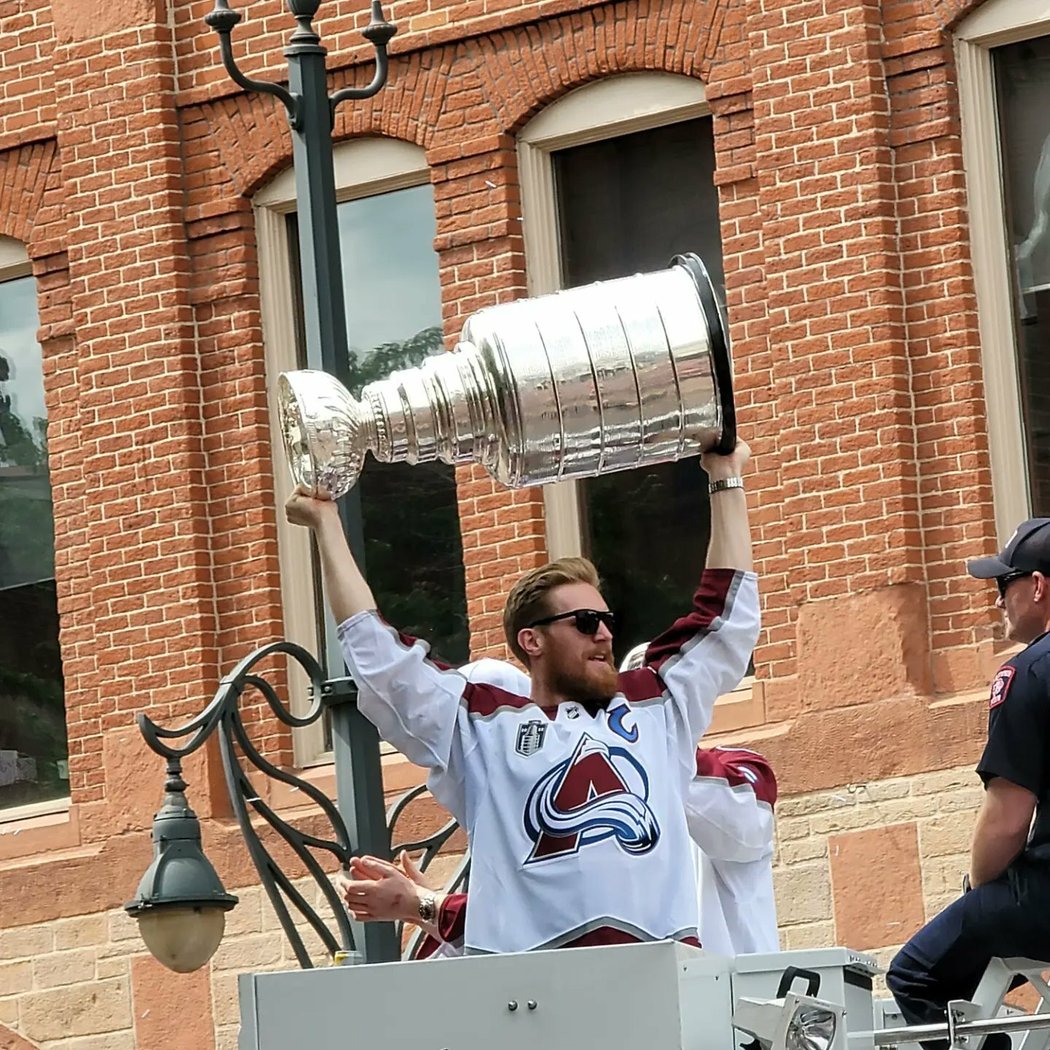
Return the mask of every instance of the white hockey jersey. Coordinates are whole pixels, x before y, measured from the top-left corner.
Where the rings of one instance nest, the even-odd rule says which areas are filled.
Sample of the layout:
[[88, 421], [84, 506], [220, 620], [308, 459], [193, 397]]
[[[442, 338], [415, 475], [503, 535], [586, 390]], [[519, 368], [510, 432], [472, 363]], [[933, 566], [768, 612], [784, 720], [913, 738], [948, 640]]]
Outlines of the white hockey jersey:
[[773, 881], [774, 823], [773, 810], [777, 789], [772, 769], [760, 754], [744, 749], [718, 747], [697, 750], [697, 773], [686, 796], [686, 813], [697, 866], [701, 941], [705, 949], [724, 955], [779, 951]]
[[[686, 816], [695, 855], [700, 917], [700, 939], [704, 949], [724, 955], [779, 950], [772, 872], [774, 840], [773, 808], [777, 792], [776, 778], [766, 759], [758, 753], [744, 749], [720, 747], [696, 750], [696, 774], [686, 795]], [[426, 937], [415, 947], [414, 958], [440, 958], [462, 954], [467, 898], [465, 894], [451, 894], [442, 904], [438, 925], [441, 941]], [[472, 680], [498, 674], [497, 681], [508, 681], [512, 671], [520, 687], [528, 688], [528, 677], [506, 663], [481, 660], [460, 669]]]
[[758, 631], [757, 581], [753, 573], [706, 570], [690, 612], [649, 645], [644, 667], [620, 674], [618, 695], [594, 717], [575, 702], [544, 710], [524, 696], [433, 663], [425, 643], [399, 635], [373, 612], [360, 613], [338, 629], [347, 661], [358, 687], [360, 708], [386, 739], [414, 762], [431, 770], [431, 791], [467, 830], [472, 852], [472, 886], [477, 904], [467, 914], [465, 940], [467, 951], [502, 952], [619, 940], [691, 939], [696, 937], [697, 907], [683, 797], [696, 773], [695, 742], [707, 727], [716, 697], [734, 687], [745, 671]]

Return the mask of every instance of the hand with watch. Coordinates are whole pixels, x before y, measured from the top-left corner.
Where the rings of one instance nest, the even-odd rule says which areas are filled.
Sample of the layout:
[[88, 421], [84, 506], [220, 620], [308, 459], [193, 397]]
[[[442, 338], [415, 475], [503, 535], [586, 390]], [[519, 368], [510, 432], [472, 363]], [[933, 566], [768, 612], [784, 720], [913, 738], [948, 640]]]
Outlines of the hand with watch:
[[738, 438], [732, 451], [725, 454], [713, 451], [703, 453], [700, 458], [701, 466], [708, 474], [710, 499], [710, 529], [704, 571], [712, 570], [753, 571], [754, 565], [743, 477], [750, 455], [750, 449], [746, 442]]
[[708, 490], [711, 495], [737, 489], [744, 490], [743, 471], [750, 457], [750, 448], [744, 440], [738, 439], [733, 451], [728, 453], [707, 452], [701, 455], [701, 465], [708, 475], [709, 481]]
[[427, 885], [426, 879], [410, 859], [401, 854], [402, 866], [371, 856], [351, 858], [349, 876], [341, 872], [334, 882], [351, 915], [359, 921], [406, 921], [420, 926], [427, 932], [436, 936], [441, 903], [446, 895]]

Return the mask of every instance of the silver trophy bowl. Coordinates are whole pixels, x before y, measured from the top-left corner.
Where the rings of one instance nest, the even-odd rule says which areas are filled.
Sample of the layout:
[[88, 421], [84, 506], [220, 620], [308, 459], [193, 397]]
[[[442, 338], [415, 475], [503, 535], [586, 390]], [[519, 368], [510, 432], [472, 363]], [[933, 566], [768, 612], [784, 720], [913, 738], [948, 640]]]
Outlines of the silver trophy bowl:
[[595, 475], [683, 458], [713, 449], [729, 451], [736, 441], [730, 355], [722, 318], [706, 271], [697, 255], [676, 256], [667, 270], [608, 281], [483, 309], [468, 318], [456, 349], [367, 385], [356, 400], [333, 376], [314, 370], [285, 371], [278, 379], [278, 408], [285, 447], [294, 481], [314, 494], [338, 498], [355, 485], [368, 451], [381, 461], [417, 463], [439, 459], [451, 464], [480, 463], [504, 485], [515, 488]]

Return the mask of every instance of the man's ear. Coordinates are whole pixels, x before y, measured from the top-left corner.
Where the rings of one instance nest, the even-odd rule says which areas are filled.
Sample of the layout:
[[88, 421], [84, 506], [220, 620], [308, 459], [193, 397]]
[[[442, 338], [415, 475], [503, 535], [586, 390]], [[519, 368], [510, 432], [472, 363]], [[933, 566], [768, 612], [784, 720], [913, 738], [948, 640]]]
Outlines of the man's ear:
[[543, 648], [543, 643], [542, 636], [535, 628], [523, 628], [518, 632], [517, 639], [518, 643], [522, 650], [526, 653], [530, 660], [542, 654]]
[[1050, 575], [1039, 571], [1033, 573], [1036, 583], [1034, 597], [1036, 601], [1041, 601], [1050, 603]]

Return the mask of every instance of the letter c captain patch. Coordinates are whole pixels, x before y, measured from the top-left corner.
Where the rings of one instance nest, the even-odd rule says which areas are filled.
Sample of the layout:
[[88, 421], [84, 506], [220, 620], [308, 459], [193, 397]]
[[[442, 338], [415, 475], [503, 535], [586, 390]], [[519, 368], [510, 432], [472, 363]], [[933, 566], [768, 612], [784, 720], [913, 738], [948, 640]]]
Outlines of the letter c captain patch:
[[1015, 668], [1011, 666], [1005, 666], [997, 672], [991, 686], [989, 707], [993, 709], [1005, 701], [1009, 687], [1015, 674]]

